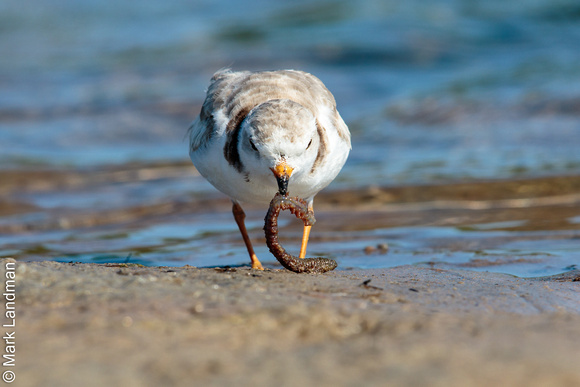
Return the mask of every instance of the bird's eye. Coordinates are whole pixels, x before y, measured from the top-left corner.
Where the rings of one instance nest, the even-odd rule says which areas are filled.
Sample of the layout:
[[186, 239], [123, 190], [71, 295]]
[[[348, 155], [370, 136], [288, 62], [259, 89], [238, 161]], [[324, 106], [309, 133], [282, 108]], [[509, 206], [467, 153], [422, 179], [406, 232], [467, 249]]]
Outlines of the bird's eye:
[[258, 150], [253, 141], [251, 140], [253, 139], [249, 139], [250, 144], [253, 149], [253, 150], [257, 152]]
[[307, 149], [311, 146], [312, 142], [312, 139], [311, 139], [306, 148]]

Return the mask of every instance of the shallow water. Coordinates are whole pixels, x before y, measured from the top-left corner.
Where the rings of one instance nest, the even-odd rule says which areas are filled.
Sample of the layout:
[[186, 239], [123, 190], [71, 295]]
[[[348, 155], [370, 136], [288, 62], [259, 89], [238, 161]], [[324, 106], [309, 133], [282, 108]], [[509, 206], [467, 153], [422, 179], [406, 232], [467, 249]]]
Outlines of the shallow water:
[[[189, 167], [184, 135], [190, 121], [196, 117], [210, 76], [218, 68], [251, 69], [298, 68], [317, 74], [334, 94], [341, 112], [353, 134], [353, 150], [346, 166], [329, 190], [497, 179], [580, 174], [580, 144], [580, 8], [575, 1], [530, 0], [513, 3], [502, 1], [313, 1], [281, 2], [179, 1], [124, 3], [106, 1], [32, 0], [25, 3], [10, 0], [0, 3], [0, 145], [0, 171], [76, 171], [81, 175], [63, 185], [34, 176], [28, 185], [12, 186], [6, 176], [0, 186], [3, 205], [0, 209], [0, 255], [31, 259], [53, 259], [94, 261], [127, 260], [147, 264], [238, 265], [247, 261], [225, 202], [210, 212], [189, 211], [183, 220], [173, 216], [190, 202], [221, 197]], [[332, 243], [314, 239], [309, 251], [338, 258], [341, 267], [383, 267], [409, 263], [439, 266], [452, 265], [530, 276], [562, 272], [579, 264], [574, 231], [538, 229], [535, 245], [524, 232], [498, 228], [432, 227], [426, 222], [409, 228], [393, 225], [368, 231], [362, 223], [356, 232], [323, 231]], [[133, 214], [124, 224], [112, 215], [96, 224], [83, 220], [88, 212], [117, 211], [126, 215], [137, 208], [146, 215]], [[456, 240], [478, 242], [495, 238], [512, 240], [489, 248], [452, 250]], [[364, 254], [363, 248], [386, 242], [392, 247], [387, 254]], [[576, 230], [580, 214], [575, 201], [570, 208], [569, 230]], [[262, 213], [256, 210], [251, 224], [257, 239], [260, 235]], [[166, 219], [149, 220], [155, 211], [173, 215]], [[262, 257], [270, 256], [263, 245], [258, 247]], [[450, 243], [437, 247], [431, 244], [446, 239]], [[82, 180], [83, 172], [90, 176], [92, 184]], [[518, 222], [506, 214], [501, 221]], [[522, 262], [522, 254], [537, 261]], [[173, 212], [161, 209], [168, 205], [176, 207]]]
[[[340, 269], [389, 267], [412, 264], [440, 268], [450, 267], [507, 273], [524, 277], [532, 277], [557, 274], [576, 269], [580, 261], [579, 232], [573, 230], [520, 232], [491, 230], [481, 231], [466, 230], [460, 227], [396, 227], [356, 231], [319, 231], [314, 228], [308, 256], [330, 257], [338, 261]], [[142, 228], [115, 227], [106, 229], [42, 233], [24, 238], [9, 238], [15, 249], [0, 251], [0, 255], [10, 255], [26, 259], [52, 259], [61, 261], [137, 263], [147, 265], [180, 266], [188, 264], [195, 266], [230, 266], [247, 265], [249, 260], [235, 224], [228, 213], [191, 215], [186, 219], [176, 219]], [[247, 225], [256, 244], [256, 251], [266, 267], [275, 268], [280, 267], [263, 243], [262, 221], [250, 220]], [[295, 254], [299, 249], [300, 229], [283, 229], [282, 236], [287, 249]], [[287, 219], [282, 225], [289, 224]]]
[[[580, 257], [580, 177], [490, 182], [456, 185], [406, 187], [379, 190], [375, 188], [322, 192], [315, 208], [317, 221], [310, 236], [309, 255], [337, 259], [340, 270], [389, 267], [412, 264], [437, 268], [451, 267], [474, 270], [501, 272], [524, 277], [551, 275], [577, 269]], [[32, 178], [36, 172], [25, 172], [44, 189], [18, 195], [17, 204], [35, 206], [0, 218], [0, 256], [10, 256], [25, 260], [54, 260], [63, 261], [135, 263], [149, 265], [236, 266], [249, 264], [248, 256], [230, 211], [229, 201], [212, 191], [194, 196], [183, 196], [181, 191], [164, 190], [165, 200], [152, 201], [150, 184], [173, 188], [182, 186], [184, 180], [198, 181], [202, 177], [184, 174], [192, 167], [149, 167], [130, 171], [88, 172], [81, 174], [60, 172], [52, 176]], [[280, 268], [279, 264], [266, 248], [263, 229], [265, 208], [247, 207], [247, 225], [258, 255], [267, 268]], [[283, 212], [280, 219], [282, 244], [293, 254], [298, 252], [301, 235], [300, 222]], [[174, 171], [172, 178], [162, 176], [170, 170]], [[122, 177], [124, 182], [105, 180]], [[108, 191], [110, 203], [103, 201]], [[75, 197], [89, 199], [75, 201]], [[56, 182], [53, 191], [49, 185]]]

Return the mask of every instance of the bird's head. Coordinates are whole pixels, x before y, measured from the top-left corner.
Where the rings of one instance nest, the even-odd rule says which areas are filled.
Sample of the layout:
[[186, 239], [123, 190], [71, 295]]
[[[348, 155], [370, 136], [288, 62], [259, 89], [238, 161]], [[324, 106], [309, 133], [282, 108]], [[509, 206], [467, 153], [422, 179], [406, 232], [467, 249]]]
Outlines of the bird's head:
[[288, 195], [290, 179], [309, 172], [316, 159], [320, 140], [317, 130], [316, 119], [310, 111], [301, 105], [288, 99], [275, 99], [264, 103], [254, 108], [243, 122], [242, 127], [240, 150], [240, 158], [250, 177], [258, 175], [262, 176], [269, 175], [269, 179], [275, 178], [279, 194]]

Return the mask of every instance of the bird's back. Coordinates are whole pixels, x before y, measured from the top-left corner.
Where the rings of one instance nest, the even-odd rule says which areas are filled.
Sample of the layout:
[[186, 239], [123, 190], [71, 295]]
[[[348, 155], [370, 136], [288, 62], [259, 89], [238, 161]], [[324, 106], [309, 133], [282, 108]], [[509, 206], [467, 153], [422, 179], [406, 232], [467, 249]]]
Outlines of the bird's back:
[[310, 111], [322, 125], [337, 130], [339, 136], [350, 144], [350, 133], [336, 109], [336, 103], [334, 97], [317, 77], [305, 72], [293, 70], [287, 70], [256, 72], [235, 72], [224, 70], [213, 74], [206, 98], [198, 118], [191, 128], [191, 150], [193, 151], [205, 144], [215, 135], [221, 135], [234, 129], [247, 115], [253, 108], [265, 102], [276, 99], [289, 99], [301, 105]]

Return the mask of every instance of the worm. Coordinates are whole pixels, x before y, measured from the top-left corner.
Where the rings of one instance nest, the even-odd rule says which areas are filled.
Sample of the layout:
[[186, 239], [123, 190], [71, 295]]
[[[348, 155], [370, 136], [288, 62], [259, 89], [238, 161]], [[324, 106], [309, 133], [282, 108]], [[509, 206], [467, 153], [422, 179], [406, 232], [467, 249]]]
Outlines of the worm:
[[265, 232], [267, 245], [270, 251], [285, 268], [296, 273], [322, 273], [333, 270], [338, 266], [335, 260], [324, 258], [308, 258], [302, 259], [288, 254], [278, 241], [278, 217], [281, 210], [288, 210], [298, 218], [302, 220], [305, 226], [310, 226], [314, 224], [315, 220], [313, 212], [309, 210], [306, 202], [298, 197], [289, 197], [277, 193], [272, 200], [265, 218], [265, 224], [264, 228]]

